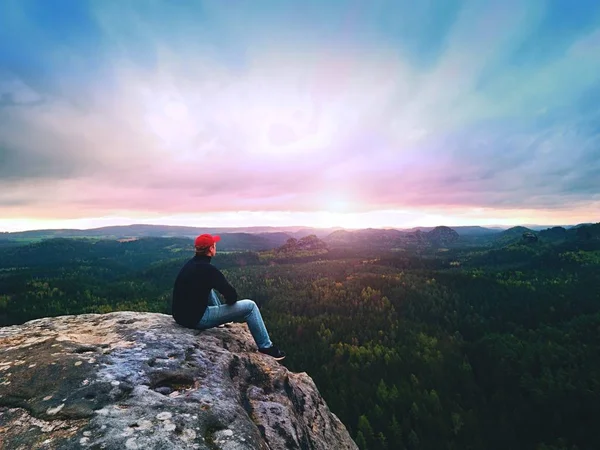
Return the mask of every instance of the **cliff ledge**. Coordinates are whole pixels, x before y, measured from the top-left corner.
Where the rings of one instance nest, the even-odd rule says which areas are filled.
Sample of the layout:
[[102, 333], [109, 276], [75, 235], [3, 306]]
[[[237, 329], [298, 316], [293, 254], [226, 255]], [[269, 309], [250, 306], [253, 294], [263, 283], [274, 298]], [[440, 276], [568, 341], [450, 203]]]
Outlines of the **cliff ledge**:
[[39, 319], [17, 326], [0, 328], [0, 448], [13, 449], [228, 449], [357, 449], [344, 426], [328, 408], [312, 380], [306, 373], [293, 373], [272, 359], [257, 352], [246, 326], [241, 324], [199, 332], [180, 327], [167, 315], [152, 313], [117, 312], [108, 314], [91, 314]]

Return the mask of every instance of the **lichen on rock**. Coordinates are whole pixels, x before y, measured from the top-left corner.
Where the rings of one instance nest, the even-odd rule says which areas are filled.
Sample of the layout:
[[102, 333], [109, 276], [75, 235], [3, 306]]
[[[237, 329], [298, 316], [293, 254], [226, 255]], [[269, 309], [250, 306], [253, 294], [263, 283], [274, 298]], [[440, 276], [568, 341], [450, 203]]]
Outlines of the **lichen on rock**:
[[293, 373], [267, 356], [258, 353], [245, 324], [236, 324], [200, 332], [180, 327], [168, 315], [153, 313], [118, 312], [107, 314], [91, 314], [39, 319], [17, 326], [0, 328], [0, 448], [21, 449], [231, 449], [357, 449], [340, 420], [330, 411], [310, 377], [305, 373]]

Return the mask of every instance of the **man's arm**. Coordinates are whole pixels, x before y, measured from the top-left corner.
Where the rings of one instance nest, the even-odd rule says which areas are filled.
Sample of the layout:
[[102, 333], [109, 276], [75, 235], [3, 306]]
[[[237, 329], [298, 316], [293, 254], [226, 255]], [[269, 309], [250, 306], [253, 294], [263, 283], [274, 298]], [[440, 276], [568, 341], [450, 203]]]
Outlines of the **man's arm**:
[[233, 287], [226, 279], [222, 272], [215, 267], [213, 275], [213, 288], [223, 295], [225, 299], [227, 304], [233, 304], [238, 300], [238, 296], [237, 291]]

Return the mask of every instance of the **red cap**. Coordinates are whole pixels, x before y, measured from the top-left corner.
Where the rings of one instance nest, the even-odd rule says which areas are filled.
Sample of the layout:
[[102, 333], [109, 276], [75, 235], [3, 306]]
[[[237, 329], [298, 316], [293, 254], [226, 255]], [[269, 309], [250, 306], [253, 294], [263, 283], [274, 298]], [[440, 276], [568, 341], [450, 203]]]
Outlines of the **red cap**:
[[195, 239], [194, 247], [209, 247], [221, 240], [220, 236], [214, 235], [216, 236], [212, 236], [209, 234], [203, 234], [199, 236]]

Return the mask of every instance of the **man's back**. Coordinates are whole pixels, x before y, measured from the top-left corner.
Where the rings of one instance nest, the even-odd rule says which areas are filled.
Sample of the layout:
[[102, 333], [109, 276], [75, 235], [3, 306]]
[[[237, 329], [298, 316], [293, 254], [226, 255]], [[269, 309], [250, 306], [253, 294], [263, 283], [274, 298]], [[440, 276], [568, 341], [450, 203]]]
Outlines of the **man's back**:
[[222, 273], [210, 263], [211, 257], [196, 255], [183, 266], [175, 280], [173, 292], [172, 314], [176, 322], [187, 327], [195, 327], [202, 317], [206, 309], [211, 289], [215, 289], [224, 295], [228, 302], [235, 302], [237, 298], [237, 292], [226, 280]]

